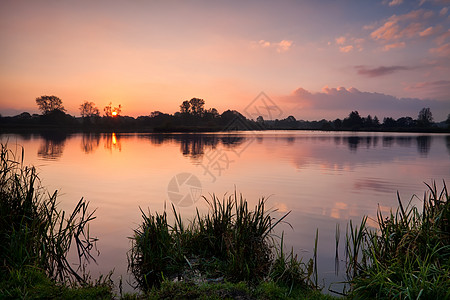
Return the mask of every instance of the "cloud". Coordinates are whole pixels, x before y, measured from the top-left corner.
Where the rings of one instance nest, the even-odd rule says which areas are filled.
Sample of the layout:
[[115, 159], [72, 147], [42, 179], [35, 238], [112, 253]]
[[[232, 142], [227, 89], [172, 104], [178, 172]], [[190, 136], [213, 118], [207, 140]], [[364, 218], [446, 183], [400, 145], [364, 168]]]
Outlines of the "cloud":
[[450, 95], [450, 80], [440, 80], [436, 81], [427, 81], [414, 83], [405, 87], [405, 90], [411, 92], [415, 94], [427, 95], [427, 97], [435, 99], [444, 101], [448, 101], [449, 99], [448, 95]]
[[413, 37], [417, 35], [425, 29], [424, 21], [432, 17], [434, 12], [428, 10], [420, 9], [419, 10], [415, 10], [403, 15], [393, 15], [381, 26], [372, 32], [371, 32], [370, 36], [375, 40], [389, 41], [396, 40], [404, 38], [409, 38]]
[[430, 53], [435, 54], [442, 57], [450, 57], [450, 43], [447, 43], [437, 48], [434, 48], [430, 49]]
[[292, 41], [288, 40], [282, 40], [282, 41], [276, 44], [277, 52], [281, 53], [282, 52], [288, 51], [291, 47], [293, 43]]
[[258, 42], [260, 46], [264, 48], [272, 46], [271, 45], [271, 43], [267, 41], [263, 40], [261, 40]]
[[396, 43], [388, 44], [383, 47], [383, 51], [388, 51], [392, 49], [399, 48], [403, 48], [405, 46], [405, 42], [400, 42]]
[[347, 45], [349, 46], [344, 46], [339, 48], [340, 50], [340, 52], [346, 53], [350, 52], [355, 48], [351, 45]]
[[450, 39], [450, 29], [446, 32], [445, 32], [439, 36], [437, 37], [435, 41], [438, 46], [439, 44], [439, 46], [444, 44], [449, 37]]
[[260, 47], [265, 48], [274, 48], [279, 53], [285, 52], [289, 50], [293, 44], [293, 41], [289, 40], [283, 40], [277, 43], [272, 43], [268, 41], [262, 40], [261, 40], [257, 43]]
[[387, 21], [387, 22], [382, 25], [384, 26], [382, 26], [371, 33], [371, 37], [376, 40], [381, 40], [379, 39], [387, 40], [391, 40], [397, 37], [398, 36], [399, 28], [400, 28], [396, 21]]
[[387, 66], [382, 66], [375, 68], [369, 68], [365, 66], [355, 66], [355, 70], [356, 69], [358, 74], [361, 75], [369, 77], [376, 77], [388, 75], [399, 71], [411, 70], [415, 68], [404, 66], [391, 66], [385, 67]]
[[336, 43], [336, 44], [341, 45], [343, 45], [345, 43], [346, 39], [344, 36], [340, 36], [342, 37], [339, 37], [335, 39]]
[[340, 37], [335, 38], [335, 44], [339, 46], [339, 51], [343, 53], [348, 53], [354, 50], [362, 51], [363, 49], [363, 43], [366, 41], [362, 38], [360, 38], [352, 37], [348, 38], [344, 36], [340, 36]]
[[439, 13], [440, 16], [442, 16], [446, 15], [448, 11], [448, 7], [445, 7], [441, 9]]
[[301, 119], [305, 116], [309, 118], [326, 118], [331, 119], [339, 117], [340, 118], [347, 116], [350, 111], [357, 110], [363, 115], [371, 114], [372, 116], [377, 115], [381, 120], [385, 117], [392, 117], [396, 118], [404, 116], [416, 116], [419, 111], [424, 107], [430, 107], [437, 120], [445, 118], [444, 114], [450, 111], [450, 102], [431, 100], [425, 100], [417, 98], [399, 98], [394, 96], [381, 93], [371, 92], [364, 92], [354, 88], [348, 88], [342, 87], [334, 88], [324, 87], [321, 92], [311, 92], [301, 87], [292, 92], [290, 95], [279, 97], [280, 105], [291, 106], [289, 110], [291, 114]]
[[424, 82], [415, 83], [406, 88], [408, 89], [415, 90], [421, 89], [425, 89], [439, 87], [443, 87], [450, 88], [450, 80], [438, 80], [440, 81]]
[[432, 35], [434, 32], [434, 30], [432, 26], [431, 26], [426, 29], [420, 32], [419, 31], [419, 36], [424, 37]]
[[393, 0], [387, 5], [392, 6], [394, 6], [399, 5], [403, 3], [403, 0]]

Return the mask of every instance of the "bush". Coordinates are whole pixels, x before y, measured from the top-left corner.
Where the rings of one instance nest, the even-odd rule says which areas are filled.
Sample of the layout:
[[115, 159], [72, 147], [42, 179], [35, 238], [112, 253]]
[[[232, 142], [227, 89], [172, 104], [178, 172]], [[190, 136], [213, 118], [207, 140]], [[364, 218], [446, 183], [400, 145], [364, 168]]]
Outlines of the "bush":
[[[213, 195], [211, 201], [205, 199], [209, 205], [209, 213], [203, 216], [198, 211], [193, 221], [185, 228], [180, 216], [173, 205], [172, 207], [175, 218], [175, 225], [168, 225], [166, 212], [154, 215], [142, 213], [143, 221], [142, 225], [134, 231], [132, 239], [132, 248], [128, 254], [129, 268], [135, 277], [137, 285], [145, 291], [149, 291], [153, 287], [159, 287], [164, 279], [179, 279], [198, 282], [213, 281], [247, 282], [251, 284], [257, 284], [265, 280], [275, 280], [280, 283], [290, 286], [312, 287], [310, 279], [312, 272], [307, 271], [307, 266], [300, 261], [294, 255], [285, 256], [281, 248], [274, 242], [273, 230], [288, 214], [276, 221], [270, 216], [271, 211], [265, 211], [265, 199], [260, 199], [253, 211], [248, 209], [248, 202], [236, 193], [221, 200]], [[312, 271], [312, 261], [308, 265]]]
[[[88, 213], [88, 204], [85, 200], [81, 199], [71, 214], [67, 216], [64, 211], [57, 210], [57, 192], [50, 194], [42, 188], [34, 167], [23, 166], [23, 150], [22, 159], [18, 159], [6, 146], [2, 144], [0, 153], [0, 281], [8, 278], [12, 272], [32, 267], [40, 270], [53, 279], [63, 282], [71, 282], [86, 283], [86, 276], [78, 274], [84, 263], [93, 258], [90, 252], [96, 240], [89, 236], [88, 223], [95, 218], [92, 213]], [[78, 269], [74, 269], [66, 258], [73, 243], [77, 247], [79, 259]]]
[[398, 196], [399, 207], [395, 213], [391, 212], [389, 216], [385, 218], [378, 211], [378, 231], [371, 230], [366, 225], [365, 217], [360, 227], [353, 229], [350, 223], [350, 234], [347, 239], [347, 245], [349, 256], [349, 270], [351, 274], [351, 282], [353, 286], [353, 295], [359, 298], [371, 299], [376, 298], [403, 299], [450, 299], [450, 198], [444, 181], [443, 189], [439, 193], [436, 184], [428, 185], [428, 193], [424, 195], [422, 211], [409, 205], [404, 208], [402, 202]]

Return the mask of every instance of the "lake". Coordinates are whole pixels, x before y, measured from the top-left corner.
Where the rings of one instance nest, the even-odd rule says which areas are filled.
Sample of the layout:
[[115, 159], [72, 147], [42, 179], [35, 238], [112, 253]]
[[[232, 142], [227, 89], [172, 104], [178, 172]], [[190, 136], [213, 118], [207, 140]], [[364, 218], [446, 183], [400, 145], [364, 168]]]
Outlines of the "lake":
[[[117, 133], [93, 134], [30, 134], [24, 135], [6, 134], [0, 135], [1, 143], [8, 143], [9, 148], [20, 153], [22, 145], [25, 151], [25, 163], [35, 165], [44, 186], [51, 192], [58, 189], [60, 209], [71, 210], [82, 196], [88, 200], [97, 217], [90, 225], [91, 235], [99, 238], [97, 264], [90, 264], [89, 269], [94, 278], [115, 269], [112, 277], [116, 284], [122, 276], [125, 292], [133, 289], [125, 282], [133, 280], [127, 272], [127, 253], [131, 245], [129, 238], [142, 221], [140, 209], [161, 212], [173, 202], [185, 220], [192, 219], [197, 207], [202, 213], [207, 211], [206, 201], [199, 196], [241, 193], [253, 207], [261, 197], [268, 197], [267, 206], [278, 210], [272, 215], [277, 218], [290, 211], [286, 220], [291, 226], [282, 223], [277, 232], [283, 231], [287, 249], [292, 249], [306, 260], [312, 256], [316, 231], [318, 229], [318, 259], [319, 281], [326, 288], [338, 289], [338, 285], [332, 283], [345, 280], [343, 268], [345, 229], [349, 219], [358, 223], [365, 214], [374, 219], [378, 208], [385, 213], [398, 206], [397, 190], [405, 204], [412, 199], [412, 203], [421, 205], [420, 199], [426, 189], [424, 182], [431, 183], [434, 179], [440, 188], [443, 179], [450, 184], [450, 135], [438, 134], [334, 132], [281, 131], [209, 133], [201, 134], [121, 134]], [[337, 223], [340, 227], [339, 269], [335, 267], [335, 236]], [[415, 193], [419, 198], [411, 198]]]

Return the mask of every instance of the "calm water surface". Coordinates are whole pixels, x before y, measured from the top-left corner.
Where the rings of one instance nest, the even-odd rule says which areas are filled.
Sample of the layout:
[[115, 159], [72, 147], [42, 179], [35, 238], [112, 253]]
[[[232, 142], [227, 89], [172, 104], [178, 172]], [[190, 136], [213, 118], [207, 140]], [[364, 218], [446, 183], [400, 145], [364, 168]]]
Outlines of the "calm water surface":
[[[440, 186], [443, 179], [450, 184], [450, 135], [419, 134], [280, 131], [250, 132], [203, 134], [141, 134], [41, 135], [1, 135], [0, 140], [12, 149], [19, 145], [25, 148], [25, 162], [37, 166], [43, 183], [50, 191], [59, 190], [60, 209], [71, 210], [81, 197], [88, 200], [92, 209], [96, 208], [97, 219], [91, 223], [90, 234], [99, 238], [97, 245], [100, 254], [97, 259], [98, 265], [91, 264], [89, 268], [93, 277], [114, 270], [113, 279], [117, 282], [120, 276], [125, 282], [133, 280], [127, 272], [127, 252], [131, 245], [128, 238], [141, 222], [140, 208], [162, 212], [165, 204], [175, 201], [184, 219], [192, 218], [196, 208], [205, 213], [207, 208], [203, 199], [195, 201], [197, 196], [215, 194], [220, 196], [238, 191], [253, 205], [262, 197], [269, 197], [268, 206], [279, 210], [273, 216], [278, 217], [291, 210], [287, 220], [294, 229], [284, 224], [279, 230], [284, 230], [286, 245], [306, 259], [311, 258], [316, 229], [319, 229], [318, 264], [320, 282], [327, 288], [334, 282], [344, 280], [343, 261], [337, 275], [335, 267], [335, 225], [340, 224], [342, 246], [348, 219], [358, 223], [363, 215], [375, 218], [378, 205], [384, 213], [397, 205], [396, 194], [398, 190], [404, 201], [409, 201], [415, 193], [421, 198], [427, 187], [422, 183], [436, 180]], [[200, 182], [181, 186], [177, 193], [169, 183], [179, 173], [193, 174]], [[124, 282], [125, 291], [131, 291], [131, 287]], [[412, 203], [421, 204], [416, 197]], [[345, 253], [340, 249], [340, 259]]]

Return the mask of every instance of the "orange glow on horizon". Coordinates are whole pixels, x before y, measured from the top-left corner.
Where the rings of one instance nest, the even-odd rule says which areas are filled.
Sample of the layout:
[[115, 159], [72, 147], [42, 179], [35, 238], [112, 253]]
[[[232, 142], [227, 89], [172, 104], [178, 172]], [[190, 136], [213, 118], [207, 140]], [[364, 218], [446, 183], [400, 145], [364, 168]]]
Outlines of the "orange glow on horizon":
[[117, 116], [117, 112], [115, 111], [113, 111], [112, 114], [113, 117]]

